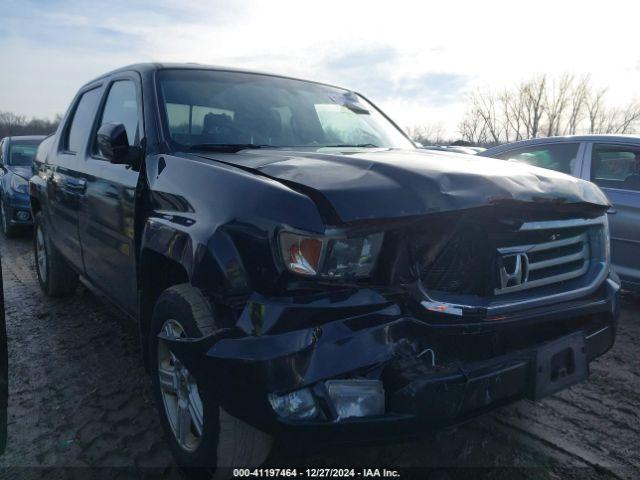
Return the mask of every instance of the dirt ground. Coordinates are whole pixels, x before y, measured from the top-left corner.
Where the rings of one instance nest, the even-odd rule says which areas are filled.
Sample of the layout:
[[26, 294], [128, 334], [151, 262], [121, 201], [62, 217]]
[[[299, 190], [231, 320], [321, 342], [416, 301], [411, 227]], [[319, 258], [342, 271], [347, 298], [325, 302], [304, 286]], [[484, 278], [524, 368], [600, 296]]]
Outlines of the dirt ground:
[[[70, 299], [45, 299], [36, 281], [29, 238], [10, 240], [0, 237], [9, 346], [10, 392], [8, 418], [9, 447], [0, 461], [0, 478], [83, 478], [87, 476], [107, 478], [138, 478], [143, 475], [182, 479], [165, 445], [150, 392], [150, 383], [141, 364], [135, 328], [118, 317], [82, 287]], [[625, 299], [617, 342], [613, 350], [592, 364], [589, 380], [539, 403], [523, 401], [460, 427], [436, 433], [421, 441], [381, 447], [344, 448], [303, 455], [278, 449], [267, 462], [269, 466], [280, 467], [294, 463], [317, 467], [334, 466], [363, 466], [430, 467], [433, 478], [489, 478], [640, 478], [640, 299]]]

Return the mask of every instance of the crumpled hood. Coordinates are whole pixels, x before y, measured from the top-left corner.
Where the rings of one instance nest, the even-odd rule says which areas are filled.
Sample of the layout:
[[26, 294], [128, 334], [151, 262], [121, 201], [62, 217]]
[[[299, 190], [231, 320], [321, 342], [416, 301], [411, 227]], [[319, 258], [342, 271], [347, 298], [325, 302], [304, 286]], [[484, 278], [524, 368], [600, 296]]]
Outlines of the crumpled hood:
[[13, 173], [21, 177], [26, 180], [30, 180], [29, 179], [32, 175], [31, 167], [29, 166], [21, 166], [9, 165], [8, 164], [7, 169]]
[[610, 204], [602, 191], [592, 183], [553, 171], [512, 162], [459, 154], [442, 154], [416, 150], [387, 150], [359, 151], [351, 153], [327, 153], [274, 150], [246, 150], [234, 154], [206, 153], [202, 156], [256, 171], [308, 193], [310, 189], [325, 198], [344, 222], [368, 219], [379, 219], [418, 215], [479, 207], [507, 201], [542, 203], [588, 203], [605, 207]]

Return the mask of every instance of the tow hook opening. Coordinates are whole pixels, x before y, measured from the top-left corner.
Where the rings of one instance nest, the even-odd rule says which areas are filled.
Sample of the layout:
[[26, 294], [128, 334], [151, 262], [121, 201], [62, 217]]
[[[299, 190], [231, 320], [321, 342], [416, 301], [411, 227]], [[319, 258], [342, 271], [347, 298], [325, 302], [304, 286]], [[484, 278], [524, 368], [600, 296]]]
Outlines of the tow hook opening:
[[575, 365], [575, 359], [573, 350], [570, 347], [553, 356], [550, 363], [551, 369], [550, 380], [553, 382], [557, 382], [558, 380], [574, 373], [576, 368]]

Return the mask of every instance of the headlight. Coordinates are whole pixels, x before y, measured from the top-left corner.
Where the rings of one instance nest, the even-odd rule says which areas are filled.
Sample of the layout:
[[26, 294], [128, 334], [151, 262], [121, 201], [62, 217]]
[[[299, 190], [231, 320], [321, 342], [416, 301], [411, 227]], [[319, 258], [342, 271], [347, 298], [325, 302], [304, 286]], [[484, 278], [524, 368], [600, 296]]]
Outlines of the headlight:
[[369, 276], [374, 267], [383, 241], [383, 233], [379, 233], [350, 238], [332, 237], [319, 237], [300, 235], [288, 232], [281, 232], [279, 240], [281, 253], [287, 268], [292, 272], [303, 275], [337, 278], [360, 277]]
[[338, 415], [338, 420], [353, 417], [362, 417], [380, 415], [385, 414], [385, 393], [382, 382], [375, 380], [354, 379], [350, 380], [329, 380], [325, 382], [327, 392], [333, 403]]
[[28, 182], [22, 178], [16, 175], [12, 175], [11, 178], [10, 183], [11, 189], [17, 192], [22, 193], [27, 193], [28, 191]]
[[311, 391], [307, 388], [305, 388], [283, 395], [269, 394], [268, 399], [274, 411], [281, 417], [301, 420], [304, 419], [312, 419], [318, 415], [318, 407]]

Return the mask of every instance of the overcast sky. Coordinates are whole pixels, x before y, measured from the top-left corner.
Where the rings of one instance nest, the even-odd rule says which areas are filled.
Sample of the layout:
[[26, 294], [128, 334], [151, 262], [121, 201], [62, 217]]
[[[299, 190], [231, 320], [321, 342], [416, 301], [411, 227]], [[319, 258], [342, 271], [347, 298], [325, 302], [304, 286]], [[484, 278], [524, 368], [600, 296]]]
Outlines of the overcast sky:
[[500, 88], [537, 74], [590, 73], [597, 85], [609, 86], [611, 101], [622, 104], [640, 96], [640, 1], [504, 1], [480, 0], [464, 2], [452, 0], [433, 2], [326, 0], [211, 1], [207, 2], [118, 0], [84, 2], [73, 0], [0, 0], [0, 52], [3, 66], [0, 70], [0, 109], [26, 115], [50, 117], [65, 111], [78, 86], [106, 71], [126, 64], [148, 61], [194, 62], [263, 70], [341, 85], [361, 92], [387, 111], [402, 127], [442, 122], [450, 136], [456, 136], [458, 123], [465, 109], [465, 92], [478, 87]]

